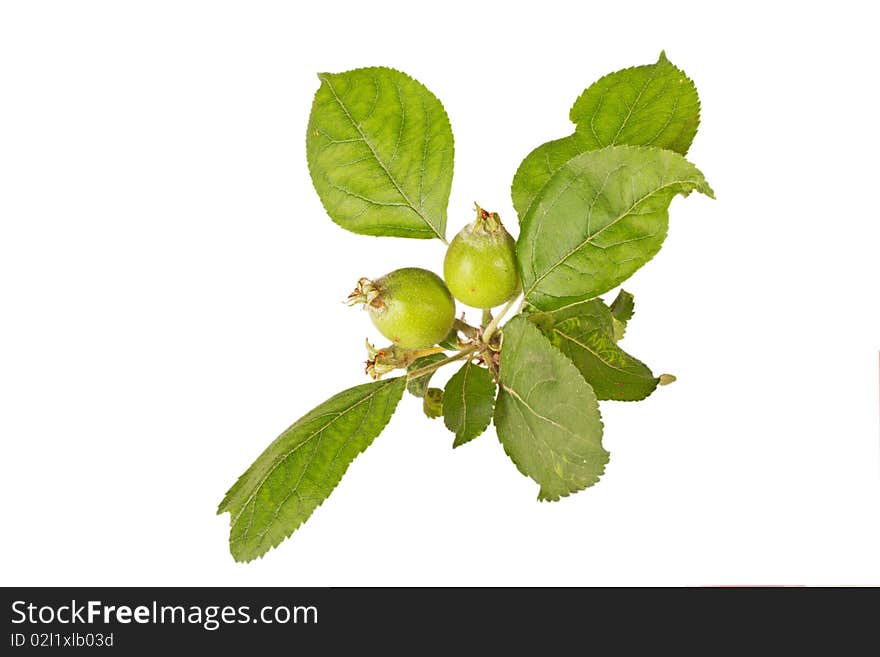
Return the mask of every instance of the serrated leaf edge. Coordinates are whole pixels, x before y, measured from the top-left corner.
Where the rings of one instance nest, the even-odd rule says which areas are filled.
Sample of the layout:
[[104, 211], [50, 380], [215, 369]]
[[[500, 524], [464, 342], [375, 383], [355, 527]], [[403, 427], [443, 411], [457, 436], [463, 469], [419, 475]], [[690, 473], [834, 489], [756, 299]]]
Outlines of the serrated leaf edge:
[[[528, 298], [538, 284], [566, 260], [589, 244], [598, 236], [631, 214], [637, 206], [666, 189], [680, 185], [687, 185], [691, 187], [674, 193], [673, 198], [678, 195], [686, 197], [693, 191], [697, 191], [715, 200], [714, 192], [706, 180], [704, 174], [693, 164], [686, 160], [691, 165], [699, 176], [699, 180], [671, 180], [653, 189], [647, 194], [634, 201], [632, 205], [616, 218], [598, 231], [589, 236], [567, 252], [533, 281], [528, 289], [523, 288], [523, 295], [529, 305], [536, 307]], [[596, 153], [610, 149], [637, 150], [647, 150], [657, 152], [676, 153], [665, 149], [648, 146], [615, 145], [583, 152], [571, 160], [589, 153]], [[642, 266], [652, 260], [656, 253], [652, 253], [645, 261]], [[562, 169], [560, 168], [550, 180], [554, 178]], [[524, 280], [523, 271], [520, 278]], [[682, 155], [675, 153], [684, 159]]]
[[[308, 438], [297, 445], [296, 449], [324, 430], [337, 420], [361, 404], [371, 399], [380, 392], [386, 390], [389, 386], [402, 381], [400, 393], [394, 401], [389, 411], [387, 420], [378, 430], [373, 440], [379, 436], [387, 426], [397, 407], [405, 389], [405, 377], [396, 377], [384, 381], [387, 385], [376, 388], [376, 391], [335, 416], [320, 428], [313, 432]], [[272, 550], [277, 548], [305, 523], [332, 493], [336, 488], [338, 481], [319, 502], [312, 511], [296, 524], [275, 544], [270, 546], [261, 552], [249, 558], [241, 558], [231, 549], [234, 541], [230, 535], [230, 551], [235, 561], [241, 563], [245, 563], [262, 558]], [[269, 477], [275, 470], [294, 450], [292, 449], [283, 456], [279, 457], [254, 489], [254, 493], [248, 496], [241, 509], [235, 517], [230, 516], [230, 529], [234, 526], [246, 508], [250, 505]], [[251, 467], [249, 467], [236, 481], [227, 492], [217, 509], [217, 515], [221, 515], [228, 511], [235, 491], [243, 481]], [[340, 480], [356, 457], [365, 451], [366, 447], [356, 454], [342, 472]]]
[[[619, 372], [628, 376], [634, 376], [633, 374], [622, 369], [609, 362], [587, 345], [560, 330], [558, 326], [554, 326], [551, 330], [561, 338], [574, 344], [591, 353], [604, 366]], [[650, 380], [654, 381], [654, 387], [643, 396], [630, 399], [606, 398], [600, 400], [604, 401], [635, 402], [647, 399], [656, 389], [660, 378], [652, 376]], [[617, 349], [642, 365], [651, 372], [649, 367], [643, 362], [630, 354], [615, 344]], [[613, 338], [606, 333], [606, 337]], [[601, 332], [600, 328], [595, 330]]]
[[[391, 71], [408, 79], [420, 87], [437, 101], [451, 137], [450, 177], [454, 177], [454, 159], [455, 140], [448, 114], [440, 98], [420, 81], [399, 69], [383, 66], [372, 66], [370, 67], [360, 67], [336, 73], [323, 72], [316, 74], [321, 84], [313, 96], [312, 108], [322, 87], [326, 84], [337, 103], [369, 149], [373, 157], [382, 169], [408, 207], [414, 211], [428, 226], [428, 230], [392, 225], [388, 227], [398, 231], [419, 233], [409, 237], [415, 239], [428, 239], [439, 238], [444, 244], [448, 242], [445, 237], [446, 208], [441, 219], [443, 230], [439, 229], [426, 215], [423, 208], [415, 206], [379, 158], [374, 148], [343, 104], [333, 88], [327, 76], [370, 71]], [[318, 194], [319, 200], [326, 213], [335, 224], [350, 232], [373, 237], [382, 237], [386, 236], [355, 231], [339, 222], [332, 214], [320, 194]], [[307, 166], [311, 177], [315, 176], [311, 160], [307, 156]], [[311, 128], [311, 115], [306, 132], [306, 144]]]
[[[526, 473], [509, 452], [500, 436], [497, 436], [505, 453], [520, 473], [539, 485], [539, 492], [537, 498], [538, 502], [553, 502], [582, 491], [595, 485], [605, 473], [605, 469], [610, 460], [610, 453], [603, 445], [599, 445], [606, 455], [606, 459], [594, 480], [585, 486], [553, 497], [549, 496], [543, 496], [540, 483], [535, 480], [530, 474]], [[605, 429], [598, 398], [592, 388], [571, 360], [545, 337], [535, 325], [527, 321], [528, 326], [535, 330], [548, 347], [566, 361], [568, 365], [592, 393], [596, 403], [598, 421], [602, 431], [602, 438], [604, 438]], [[497, 410], [497, 399], [503, 391], [511, 395], [513, 391], [503, 383], [503, 373], [502, 373], [495, 405]], [[494, 422], [494, 410], [493, 412], [493, 424]]]
[[[588, 92], [590, 88], [611, 76], [645, 67], [655, 66], [659, 64], [666, 63], [676, 70], [696, 88], [695, 82], [681, 69], [676, 66], [668, 59], [664, 49], [654, 64], [644, 64], [617, 70], [602, 76], [586, 87], [578, 96], [569, 110], [569, 119], [575, 126], [574, 132], [569, 135], [548, 141], [532, 149], [523, 159], [514, 174], [510, 187], [510, 192], [512, 199], [514, 195], [514, 188], [520, 176], [521, 169], [534, 153], [548, 144], [576, 137], [578, 133], [578, 123], [572, 116], [573, 111], [582, 97]], [[530, 210], [543, 189], [552, 180], [552, 174], [543, 187], [534, 196], [530, 204], [518, 218], [521, 223]], [[697, 93], [697, 119], [695, 129], [695, 133], [699, 130], [702, 109], [699, 93]], [[605, 148], [622, 144], [610, 143], [599, 148]], [[686, 156], [690, 148], [690, 144], [686, 150], [681, 155]], [[588, 149], [592, 151], [601, 149]], [[673, 149], [660, 149], [664, 151]], [[710, 195], [713, 200], [715, 195]]]
[[[455, 438], [452, 445], [453, 449], [457, 448], [470, 442], [483, 434], [490, 425], [494, 416], [495, 404], [497, 398], [497, 394], [492, 394], [492, 408], [485, 425], [481, 428], [472, 436], [463, 441], [458, 431], [455, 431], [448, 425], [445, 411], [443, 418], [445, 427], [455, 434]], [[477, 367], [468, 360], [453, 377], [466, 370], [468, 366]], [[467, 373], [464, 373], [465, 380], [462, 384], [462, 394], [466, 390]], [[464, 393], [462, 396], [462, 407], [466, 409]], [[444, 402], [446, 397], [445, 389], [444, 391]], [[465, 410], [463, 414], [467, 415], [467, 411]]]
[[[680, 74], [696, 89], [696, 83], [684, 71], [676, 66], [668, 59], [664, 50], [662, 50], [657, 61], [653, 64], [645, 64], [633, 66], [611, 72], [601, 77], [584, 89], [574, 102], [569, 111], [569, 119], [576, 127], [575, 133], [580, 124], [573, 116], [574, 109], [580, 101], [593, 86], [612, 76], [642, 68], [655, 67], [664, 64], [669, 66]], [[701, 114], [702, 108], [699, 94], [697, 91], [697, 118], [695, 128], [695, 135], [699, 128], [702, 118]], [[602, 145], [600, 140], [600, 148], [616, 145], [619, 145], [614, 142]], [[690, 148], [690, 144], [683, 152], [673, 151], [685, 156]], [[618, 130], [618, 136], [625, 126], [625, 123]], [[644, 146], [650, 146], [650, 144], [644, 144]], [[649, 82], [653, 81], [653, 76]]]

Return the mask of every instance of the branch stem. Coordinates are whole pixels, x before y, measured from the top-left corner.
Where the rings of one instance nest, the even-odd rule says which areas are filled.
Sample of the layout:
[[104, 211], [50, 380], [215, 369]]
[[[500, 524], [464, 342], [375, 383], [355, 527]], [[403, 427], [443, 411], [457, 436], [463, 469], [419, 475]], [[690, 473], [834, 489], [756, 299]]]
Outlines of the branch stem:
[[475, 345], [471, 345], [454, 355], [437, 362], [412, 371], [407, 374], [407, 380], [413, 380], [419, 378], [436, 370], [443, 366], [453, 362], [458, 361], [471, 356], [479, 348]]

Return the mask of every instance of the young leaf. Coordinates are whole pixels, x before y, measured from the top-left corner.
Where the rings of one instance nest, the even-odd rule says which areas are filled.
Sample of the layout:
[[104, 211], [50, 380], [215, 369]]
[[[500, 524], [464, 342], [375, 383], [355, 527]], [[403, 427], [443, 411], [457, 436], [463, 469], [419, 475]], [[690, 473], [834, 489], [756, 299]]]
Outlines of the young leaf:
[[570, 360], [552, 346], [534, 325], [520, 314], [504, 326], [500, 371], [501, 382], [494, 418], [499, 438], [506, 452], [520, 471], [540, 484], [539, 500], [555, 500], [595, 484], [604, 471], [609, 455], [602, 447], [602, 424], [595, 394]]
[[230, 489], [219, 506], [218, 513], [231, 512], [230, 551], [237, 561], [251, 561], [279, 544], [301, 525], [334, 489], [354, 458], [370, 445], [387, 424], [396, 407], [405, 387], [405, 376], [392, 379], [359, 385], [339, 393], [315, 408], [296, 422], [272, 442]]
[[492, 418], [496, 388], [491, 372], [468, 361], [459, 371], [450, 378], [444, 390], [443, 401], [444, 422], [447, 428], [456, 435], [452, 448], [460, 446], [479, 436], [488, 426]]
[[453, 167], [453, 138], [448, 118], [440, 101], [423, 85], [401, 72], [383, 67], [358, 69], [338, 74], [319, 73], [321, 84], [314, 98], [307, 134], [307, 159], [313, 183], [328, 214], [340, 226], [356, 233], [371, 235], [445, 239], [445, 227]]
[[[411, 379], [407, 381], [406, 388], [408, 392], [417, 397], [424, 397], [431, 378], [434, 372], [430, 372], [415, 379]], [[423, 367], [436, 363], [445, 359], [446, 355], [442, 353], [437, 353], [422, 357], [415, 360], [407, 369], [408, 372], [412, 372]]]
[[619, 285], [657, 253], [667, 232], [669, 203], [676, 194], [688, 195], [694, 189], [714, 198], [713, 193], [700, 171], [677, 153], [648, 147], [614, 146], [580, 154], [567, 162], [545, 186], [525, 217], [517, 244], [517, 251], [526, 303], [540, 310], [550, 310], [595, 297]]
[[612, 315], [616, 319], [621, 322], [626, 322], [630, 320], [634, 314], [634, 295], [621, 289], [609, 307]]
[[653, 146], [675, 151], [685, 156], [696, 133], [700, 117], [699, 99], [693, 82], [661, 53], [658, 63], [621, 70], [601, 78], [582, 93], [570, 111], [570, 119], [577, 125], [574, 135], [540, 145], [524, 159], [515, 175], [512, 187], [512, 198], [521, 222], [536, 196], [557, 170], [577, 154], [611, 145]]
[[625, 336], [627, 326], [627, 322], [622, 322], [615, 317], [612, 317], [613, 329], [611, 337], [615, 343], [621, 341]]
[[610, 306], [610, 311], [612, 315], [613, 329], [613, 338], [616, 343], [624, 337], [628, 321], [631, 319], [634, 313], [634, 299], [633, 295], [621, 289], [616, 297]]
[[423, 411], [426, 416], [431, 419], [439, 418], [443, 415], [444, 395], [444, 390], [437, 388], [428, 388], [423, 398]]

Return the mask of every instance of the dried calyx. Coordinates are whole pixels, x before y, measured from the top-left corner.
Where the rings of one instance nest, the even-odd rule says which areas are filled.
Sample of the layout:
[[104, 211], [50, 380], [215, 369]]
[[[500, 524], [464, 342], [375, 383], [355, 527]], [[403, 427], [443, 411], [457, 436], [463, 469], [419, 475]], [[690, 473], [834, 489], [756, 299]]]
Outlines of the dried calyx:
[[373, 281], [365, 277], [359, 279], [355, 288], [348, 296], [345, 303], [350, 306], [354, 306], [360, 304], [371, 305], [375, 308], [381, 308], [383, 305], [379, 288]]
[[499, 213], [486, 211], [475, 202], [474, 204], [476, 211], [476, 219], [470, 226], [472, 232], [479, 232], [489, 234], [496, 233], [503, 229]]

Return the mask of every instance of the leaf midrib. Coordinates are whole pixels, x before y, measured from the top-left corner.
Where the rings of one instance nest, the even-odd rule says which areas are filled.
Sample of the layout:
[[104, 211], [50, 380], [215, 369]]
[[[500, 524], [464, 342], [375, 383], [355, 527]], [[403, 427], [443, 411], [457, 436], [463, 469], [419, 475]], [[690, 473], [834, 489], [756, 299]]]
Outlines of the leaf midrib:
[[442, 241], [446, 243], [445, 237], [420, 207], [416, 206], [402, 188], [398, 182], [380, 158], [375, 148], [359, 125], [353, 118], [341, 99], [336, 92], [330, 80], [325, 76], [319, 76], [322, 81], [326, 83], [334, 99], [339, 106], [354, 129], [355, 129], [369, 149], [375, 160], [399, 194], [405, 200], [407, 205], [422, 218], [436, 236]]
[[461, 392], [462, 414], [462, 422], [460, 430], [455, 434], [459, 438], [467, 434], [467, 426], [468, 408], [466, 391], [469, 372], [471, 367], [470, 363], [466, 363], [463, 369]]
[[255, 486], [252, 493], [246, 497], [241, 508], [236, 516], [232, 519], [231, 524], [236, 525], [243, 512], [251, 503], [262, 488], [266, 481], [282, 463], [301, 447], [307, 444], [319, 434], [323, 432], [338, 420], [365, 402], [371, 399], [380, 392], [385, 390], [390, 384], [394, 383], [397, 379], [388, 379], [381, 387], [377, 387], [375, 391], [364, 397], [344, 410], [338, 413], [323, 425], [275, 460], [269, 467], [257, 486]]
[[[568, 428], [549, 418], [540, 414], [528, 404], [529, 403], [513, 389], [505, 384], [502, 384], [502, 389], [512, 396], [521, 404], [526, 408], [536, 417], [554, 426], [577, 439], [581, 439], [584, 438]], [[547, 445], [549, 449], [555, 453], [557, 452]]]
[[650, 75], [640, 89], [627, 114], [623, 121], [618, 128], [617, 132], [611, 140], [608, 145], [612, 145], [616, 144], [618, 138], [632, 116], [634, 110], [648, 86], [655, 80], [658, 71], [656, 65], [654, 65]]
[[[299, 488], [307, 471], [314, 461], [315, 455], [318, 451], [320, 442], [328, 426], [339, 417], [335, 418], [322, 429], [317, 437], [317, 442], [308, 462], [303, 468], [297, 481], [284, 498], [276, 505], [271, 519], [265, 525], [262, 531], [256, 535], [257, 541], [255, 549], [259, 550], [262, 546], [263, 542], [271, 527], [277, 520], [282, 508], [294, 493], [302, 501], [302, 497], [299, 493]], [[364, 414], [357, 428], [348, 434], [340, 447], [327, 467], [327, 471], [321, 484], [325, 486], [331, 470], [343, 449], [348, 445], [354, 435], [358, 434], [362, 428], [369, 414]]]
[[593, 356], [607, 367], [628, 376], [640, 378], [638, 375], [618, 367], [610, 362], [588, 346], [575, 338], [554, 327], [553, 331], [561, 337], [579, 346], [593, 355]]
[[582, 249], [591, 244], [594, 239], [613, 226], [631, 214], [638, 205], [665, 189], [672, 186], [687, 183], [693, 184], [692, 181], [684, 180], [675, 180], [664, 184], [654, 189], [649, 193], [643, 196], [636, 201], [626, 210], [611, 222], [593, 234], [588, 237], [579, 244], [564, 255], [557, 261], [545, 270], [543, 274], [536, 279], [524, 294], [527, 299], [537, 285], [564, 262], [573, 255]]
[[[524, 425], [530, 435], [539, 440], [544, 446], [551, 458], [555, 457], [575, 467], [583, 467], [587, 460], [579, 455], [574, 459], [568, 454], [554, 447], [538, 432], [534, 431], [527, 421], [519, 405], [513, 404], [524, 421]], [[558, 427], [579, 441], [586, 439], [591, 442], [590, 437], [579, 435], [538, 413], [519, 395], [508, 386], [502, 385], [502, 389], [509, 394], [536, 417]], [[554, 472], [555, 477], [565, 483], [577, 483], [576, 477]], [[539, 482], [543, 491], [545, 485]]]

